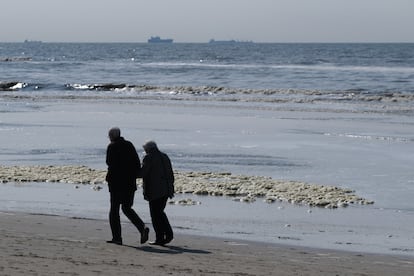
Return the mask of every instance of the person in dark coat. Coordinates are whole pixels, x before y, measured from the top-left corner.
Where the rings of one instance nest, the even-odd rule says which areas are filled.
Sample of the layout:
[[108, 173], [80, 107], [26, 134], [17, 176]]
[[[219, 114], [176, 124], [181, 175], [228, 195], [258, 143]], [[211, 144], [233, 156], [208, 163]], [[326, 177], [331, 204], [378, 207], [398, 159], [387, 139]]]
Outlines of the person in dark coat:
[[141, 234], [140, 244], [145, 243], [148, 239], [149, 228], [145, 227], [144, 223], [138, 215], [132, 208], [135, 192], [137, 190], [136, 181], [140, 168], [140, 159], [133, 144], [122, 137], [119, 128], [115, 127], [110, 129], [108, 135], [111, 143], [107, 146], [106, 162], [108, 169], [106, 179], [109, 188], [110, 196], [110, 205], [109, 220], [112, 233], [112, 239], [106, 242], [122, 245], [121, 225], [119, 212], [121, 208], [126, 217], [132, 222]]
[[156, 240], [149, 244], [162, 245], [170, 243], [173, 239], [173, 232], [167, 216], [164, 210], [168, 199], [174, 197], [174, 176], [170, 159], [167, 155], [159, 150], [156, 143], [154, 141], [150, 141], [142, 145], [146, 153], [145, 157], [144, 157], [140, 176], [143, 178], [143, 191], [144, 197], [149, 203], [150, 213], [154, 230], [156, 235]]

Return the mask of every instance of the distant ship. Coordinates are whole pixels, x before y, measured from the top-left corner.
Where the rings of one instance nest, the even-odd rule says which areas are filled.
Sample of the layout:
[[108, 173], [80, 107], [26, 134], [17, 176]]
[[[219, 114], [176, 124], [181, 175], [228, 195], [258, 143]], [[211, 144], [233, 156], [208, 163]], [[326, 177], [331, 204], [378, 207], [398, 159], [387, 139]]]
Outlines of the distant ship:
[[252, 41], [247, 41], [231, 40], [217, 40], [211, 39], [209, 42], [209, 43], [214, 44], [239, 44], [237, 43], [250, 44], [255, 42]]
[[24, 40], [24, 43], [38, 44], [42, 43], [42, 41], [36, 40], [26, 40], [28, 39]]
[[162, 39], [158, 36], [154, 36], [156, 37], [150, 37], [152, 38], [148, 39], [148, 43], [173, 43], [173, 39]]

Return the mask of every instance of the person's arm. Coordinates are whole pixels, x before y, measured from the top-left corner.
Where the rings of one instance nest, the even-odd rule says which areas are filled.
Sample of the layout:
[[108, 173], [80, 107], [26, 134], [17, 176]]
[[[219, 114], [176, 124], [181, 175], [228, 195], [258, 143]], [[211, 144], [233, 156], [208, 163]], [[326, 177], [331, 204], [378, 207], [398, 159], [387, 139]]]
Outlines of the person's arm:
[[168, 197], [173, 199], [175, 191], [174, 184], [175, 178], [174, 180], [174, 175], [171, 162], [167, 154], [164, 153], [162, 157], [163, 159], [164, 173], [166, 174], [165, 177], [167, 178], [168, 192]]
[[143, 187], [142, 185], [143, 191], [143, 195], [145, 200], [148, 200], [147, 193], [147, 187], [146, 187], [149, 183], [148, 184], [150, 172], [150, 157], [147, 155], [143, 157], [142, 165], [139, 176], [140, 177], [143, 179]]
[[111, 145], [108, 145], [106, 155], [106, 163], [109, 167], [110, 166], [111, 154], [112, 154], [111, 151]]
[[111, 176], [110, 175], [110, 168], [112, 151], [111, 150], [111, 145], [108, 145], [106, 155], [106, 163], [108, 167], [107, 172], [105, 179], [108, 184], [110, 181]]
[[141, 169], [141, 176], [142, 178], [146, 178], [149, 177], [151, 166], [151, 157], [147, 154], [143, 159]]
[[141, 164], [139, 156], [133, 144], [131, 142], [130, 147], [131, 145], [132, 160], [133, 158], [132, 162], [134, 165], [133, 164], [133, 169], [135, 173], [136, 178], [142, 178], [141, 171]]

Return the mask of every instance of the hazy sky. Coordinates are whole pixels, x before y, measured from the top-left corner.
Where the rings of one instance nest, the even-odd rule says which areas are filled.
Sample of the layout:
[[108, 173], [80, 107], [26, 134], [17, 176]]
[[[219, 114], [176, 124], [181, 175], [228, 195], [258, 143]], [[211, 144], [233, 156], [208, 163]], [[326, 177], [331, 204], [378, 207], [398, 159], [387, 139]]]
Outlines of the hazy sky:
[[145, 42], [150, 36], [157, 35], [163, 37], [174, 38], [176, 42], [207, 42], [210, 38], [221, 39], [252, 40], [256, 42], [414, 42], [414, 0], [0, 0], [0, 42], [21, 41], [26, 39], [59, 42]]

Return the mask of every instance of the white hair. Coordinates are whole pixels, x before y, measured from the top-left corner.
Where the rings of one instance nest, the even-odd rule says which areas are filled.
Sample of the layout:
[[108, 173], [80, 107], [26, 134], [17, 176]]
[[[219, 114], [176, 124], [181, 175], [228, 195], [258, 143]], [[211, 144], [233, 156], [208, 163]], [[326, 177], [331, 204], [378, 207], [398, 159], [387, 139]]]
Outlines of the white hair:
[[157, 147], [157, 145], [155, 141], [151, 140], [149, 141], [147, 141], [143, 146], [144, 150], [146, 151], [150, 151], [152, 149], [156, 149]]
[[114, 127], [109, 130], [108, 135], [111, 141], [113, 141], [119, 138], [121, 134], [121, 132], [119, 128], [118, 127]]

